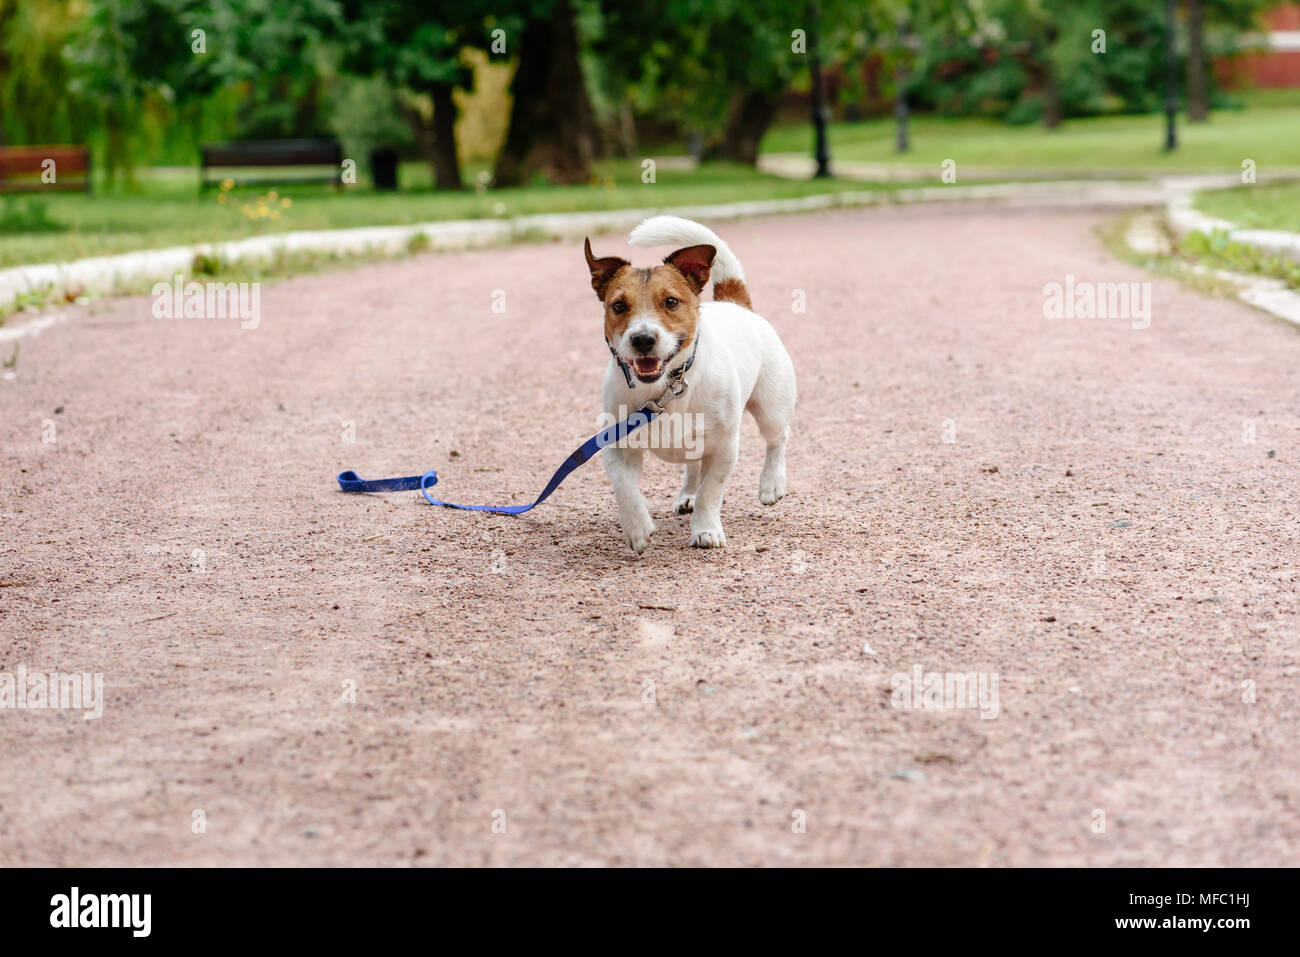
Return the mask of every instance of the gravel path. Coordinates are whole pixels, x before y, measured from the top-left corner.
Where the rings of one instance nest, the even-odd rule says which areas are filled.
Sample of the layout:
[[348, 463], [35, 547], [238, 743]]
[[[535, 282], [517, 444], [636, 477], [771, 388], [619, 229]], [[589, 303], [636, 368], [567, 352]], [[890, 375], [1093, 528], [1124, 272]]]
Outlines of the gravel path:
[[[431, 509], [413, 494], [343, 496], [332, 477], [349, 466], [372, 478], [438, 468], [442, 497], [468, 502], [529, 502], [564, 456], [595, 428], [605, 350], [579, 244], [421, 257], [266, 285], [257, 330], [230, 319], [153, 319], [148, 297], [99, 304], [23, 343], [13, 379], [0, 382], [0, 669], [103, 673], [104, 716], [86, 722], [78, 711], [0, 710], [0, 864], [552, 864], [1227, 865], [1300, 863], [1300, 646], [1298, 638], [1300, 331], [1232, 301], [1208, 298], [1108, 257], [1091, 213], [912, 207], [754, 220], [720, 227], [744, 263], [755, 303], [781, 331], [799, 372], [800, 402], [789, 460], [790, 496], [771, 509], [756, 500], [762, 445], [749, 422], [724, 511], [728, 548], [710, 553], [686, 548], [688, 517], [669, 514], [677, 472], [651, 460], [645, 482], [660, 531], [640, 560], [624, 546], [600, 463], [582, 468], [549, 503], [520, 519]], [[1044, 319], [1043, 285], [1076, 282], [1152, 281], [1152, 319]], [[997, 676], [996, 718], [974, 709], [894, 708], [895, 676], [934, 671]], [[602, 255], [625, 248], [612, 235], [595, 244]]]

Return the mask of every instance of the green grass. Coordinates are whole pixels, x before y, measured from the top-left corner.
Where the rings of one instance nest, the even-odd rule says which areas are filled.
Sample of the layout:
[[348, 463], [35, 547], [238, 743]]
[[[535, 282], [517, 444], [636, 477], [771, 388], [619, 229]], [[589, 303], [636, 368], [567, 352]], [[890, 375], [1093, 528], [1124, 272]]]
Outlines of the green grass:
[[[1267, 253], [1255, 247], [1230, 241], [1223, 234], [1207, 235], [1195, 233], [1179, 238], [1165, 231], [1171, 247], [1168, 253], [1152, 254], [1135, 250], [1127, 244], [1126, 233], [1135, 216], [1150, 216], [1146, 211], [1106, 219], [1098, 225], [1097, 232], [1109, 252], [1117, 258], [1134, 264], [1156, 275], [1171, 278], [1190, 288], [1211, 296], [1236, 298], [1242, 290], [1239, 283], [1220, 275], [1220, 271], [1239, 276], [1250, 275], [1283, 280], [1292, 289], [1300, 288], [1300, 263]], [[1278, 316], [1277, 321], [1295, 328]]]
[[1198, 194], [1195, 205], [1204, 213], [1227, 220], [1243, 227], [1273, 229], [1300, 232], [1300, 183], [1257, 184], [1226, 190], [1209, 191]]
[[[996, 120], [914, 117], [910, 125], [912, 150], [906, 154], [894, 153], [894, 124], [892, 117], [832, 125], [830, 135], [832, 159], [938, 167], [946, 159], [956, 160], [959, 178], [963, 167], [1059, 168], [1065, 170], [1110, 170], [1240, 172], [1243, 159], [1253, 159], [1261, 173], [1275, 167], [1300, 167], [1300, 90], [1255, 92], [1244, 96], [1245, 109], [1215, 111], [1208, 123], [1190, 124], [1179, 114], [1180, 148], [1169, 154], [1163, 153], [1164, 121], [1163, 115], [1119, 116], [1067, 120], [1058, 130], [1046, 130], [1040, 126], [1011, 126]], [[763, 152], [810, 152], [811, 130], [805, 125], [772, 129], [762, 143]]]
[[1300, 288], [1300, 263], [1285, 256], [1267, 252], [1255, 246], [1229, 240], [1224, 233], [1216, 231], [1212, 236], [1192, 231], [1177, 242], [1177, 251], [1184, 259], [1200, 263], [1212, 268], [1263, 276], [1282, 280], [1291, 288]]
[[[693, 171], [658, 168], [656, 184], [642, 183], [640, 162], [625, 160], [599, 163], [595, 184], [565, 187], [542, 185], [508, 189], [438, 193], [427, 188], [428, 169], [416, 163], [402, 168], [402, 182], [415, 185], [398, 193], [376, 193], [363, 187], [336, 193], [331, 187], [309, 186], [237, 188], [221, 203], [216, 189], [198, 198], [196, 172], [187, 170], [142, 171], [137, 193], [53, 194], [36, 198], [0, 199], [0, 268], [22, 264], [65, 260], [144, 249], [232, 239], [293, 230], [405, 224], [444, 220], [511, 217], [528, 214], [630, 208], [653, 208], [799, 196], [871, 186], [834, 180], [794, 181], [762, 174], [741, 165], [707, 164]], [[263, 205], [279, 217], [250, 218], [242, 209], [273, 189], [277, 197]]]
[[1156, 275], [1174, 279], [1187, 286], [1208, 295], [1219, 296], [1234, 296], [1238, 287], [1234, 284], [1209, 273], [1198, 272], [1188, 268], [1191, 263], [1182, 257], [1173, 237], [1169, 236], [1173, 248], [1169, 254], [1151, 254], [1134, 250], [1127, 244], [1126, 233], [1134, 217], [1146, 213], [1130, 213], [1105, 219], [1096, 227], [1096, 231], [1106, 248], [1115, 258], [1134, 264]]

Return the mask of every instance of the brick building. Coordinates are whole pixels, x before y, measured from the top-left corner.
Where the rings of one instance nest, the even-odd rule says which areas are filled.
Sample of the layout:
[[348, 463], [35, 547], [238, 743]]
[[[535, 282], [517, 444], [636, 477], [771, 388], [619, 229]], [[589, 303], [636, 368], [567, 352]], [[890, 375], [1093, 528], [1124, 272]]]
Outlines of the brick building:
[[1300, 4], [1289, 3], [1268, 11], [1263, 17], [1267, 32], [1258, 35], [1257, 49], [1230, 57], [1219, 58], [1214, 65], [1216, 75], [1222, 85], [1229, 88], [1300, 88]]

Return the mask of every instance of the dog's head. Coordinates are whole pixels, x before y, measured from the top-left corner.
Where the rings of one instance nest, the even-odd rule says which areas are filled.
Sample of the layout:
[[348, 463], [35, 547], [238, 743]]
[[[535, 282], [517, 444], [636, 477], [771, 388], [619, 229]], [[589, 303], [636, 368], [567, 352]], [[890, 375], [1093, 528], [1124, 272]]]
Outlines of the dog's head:
[[677, 354], [692, 347], [696, 334], [699, 316], [700, 292], [708, 281], [716, 250], [713, 245], [697, 245], [678, 250], [667, 257], [662, 265], [651, 268], [634, 268], [627, 260], [616, 257], [594, 258], [589, 239], [585, 243], [585, 256], [590, 271], [592, 286], [605, 308], [604, 329], [606, 340], [642, 383], [652, 383], [662, 377]]

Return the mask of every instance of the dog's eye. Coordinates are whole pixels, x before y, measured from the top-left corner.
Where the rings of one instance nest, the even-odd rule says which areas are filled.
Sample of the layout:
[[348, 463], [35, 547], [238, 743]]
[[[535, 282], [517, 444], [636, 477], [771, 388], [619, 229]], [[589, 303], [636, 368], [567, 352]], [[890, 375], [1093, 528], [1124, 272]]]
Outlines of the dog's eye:
[[627, 310], [627, 306], [625, 302], [622, 301], [614, 302], [611, 307], [612, 311], [617, 314], [624, 314]]
[[679, 304], [679, 300], [673, 297], [668, 297], [664, 304], [667, 309], [671, 310], [676, 308]]

